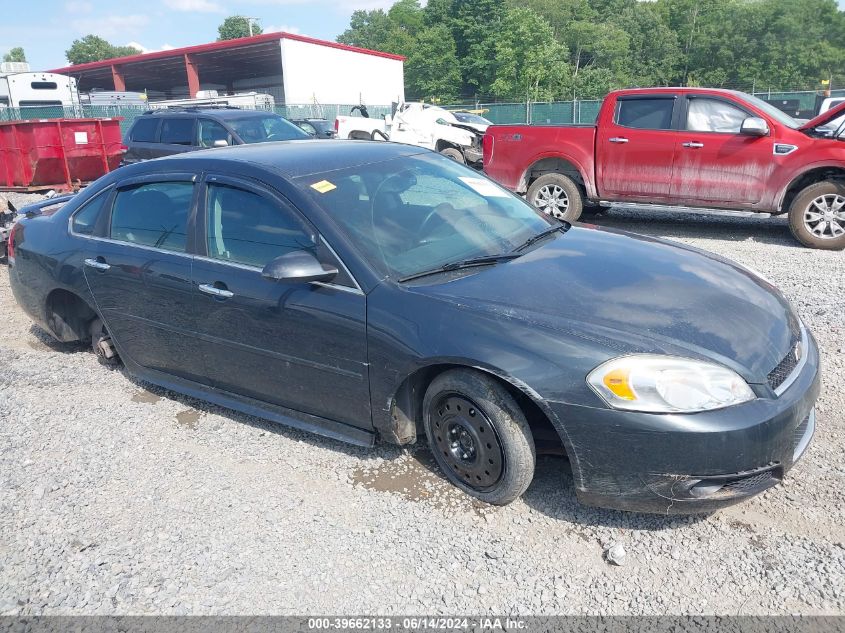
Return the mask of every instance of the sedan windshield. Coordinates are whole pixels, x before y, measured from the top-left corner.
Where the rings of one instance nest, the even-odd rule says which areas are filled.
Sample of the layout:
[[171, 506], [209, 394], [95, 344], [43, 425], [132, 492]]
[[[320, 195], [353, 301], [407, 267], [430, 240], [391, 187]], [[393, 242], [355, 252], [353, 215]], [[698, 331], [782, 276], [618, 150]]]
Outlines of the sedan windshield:
[[231, 119], [229, 123], [241, 139], [247, 144], [289, 140], [307, 139], [311, 136], [281, 116], [269, 114], [265, 116], [256, 116]]
[[401, 278], [479, 258], [505, 256], [521, 250], [526, 241], [559, 222], [541, 214], [525, 202], [477, 172], [437, 154], [426, 153], [303, 177], [300, 182], [351, 239], [370, 264], [386, 276]]

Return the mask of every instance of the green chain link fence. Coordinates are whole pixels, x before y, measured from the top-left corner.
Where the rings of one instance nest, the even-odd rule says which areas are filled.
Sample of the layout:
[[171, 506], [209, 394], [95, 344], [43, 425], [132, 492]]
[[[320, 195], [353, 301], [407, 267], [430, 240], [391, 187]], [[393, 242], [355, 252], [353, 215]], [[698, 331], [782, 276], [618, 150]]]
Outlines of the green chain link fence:
[[[17, 108], [0, 107], [0, 121], [11, 121], [68, 118], [109, 118], [122, 117], [121, 128], [123, 135], [127, 132], [137, 117], [150, 110], [150, 106], [97, 106], [83, 105], [72, 107], [50, 106], [41, 106]], [[348, 104], [316, 105], [307, 104], [299, 105], [274, 106], [273, 111], [289, 119], [324, 118], [332, 121], [339, 115], [348, 115], [354, 105]], [[391, 113], [391, 106], [368, 106], [368, 114], [375, 119]]]
[[[574, 101], [514, 103], [480, 103], [444, 106], [448, 109], [477, 110], [483, 111], [483, 116], [497, 124], [528, 124], [539, 125], [594, 124], [601, 105], [601, 100], [576, 100]], [[84, 105], [73, 107], [52, 106], [19, 108], [0, 107], [0, 121], [65, 118], [99, 118], [122, 117], [121, 128], [124, 135], [138, 116], [149, 110], [149, 106], [97, 106]], [[287, 104], [274, 107], [275, 112], [290, 119], [319, 118], [334, 120], [337, 115], [349, 115], [355, 104]], [[813, 110], [819, 93], [812, 91], [791, 91], [781, 92], [767, 91], [754, 94], [768, 101], [780, 100], [798, 102], [800, 110]], [[366, 106], [371, 118], [380, 118], [391, 113], [391, 106], [387, 105]], [[845, 89], [830, 91], [833, 97], [845, 97]]]

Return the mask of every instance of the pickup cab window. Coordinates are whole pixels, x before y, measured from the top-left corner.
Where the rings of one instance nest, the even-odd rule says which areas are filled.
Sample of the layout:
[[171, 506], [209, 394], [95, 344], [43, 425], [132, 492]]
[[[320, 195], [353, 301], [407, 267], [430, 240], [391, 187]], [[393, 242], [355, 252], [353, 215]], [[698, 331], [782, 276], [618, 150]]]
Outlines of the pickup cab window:
[[618, 100], [616, 123], [621, 126], [639, 129], [662, 130], [668, 130], [672, 128], [672, 118], [675, 100], [671, 98], [637, 98], [633, 99], [622, 99]]
[[689, 100], [686, 129], [692, 131], [739, 134], [744, 120], [749, 116], [745, 111], [722, 100], [705, 98], [694, 98]]

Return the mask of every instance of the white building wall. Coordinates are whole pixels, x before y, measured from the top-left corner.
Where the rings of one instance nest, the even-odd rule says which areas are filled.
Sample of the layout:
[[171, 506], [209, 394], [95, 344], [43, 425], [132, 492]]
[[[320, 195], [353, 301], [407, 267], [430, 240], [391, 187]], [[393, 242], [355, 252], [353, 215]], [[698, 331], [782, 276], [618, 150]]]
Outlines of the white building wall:
[[316, 101], [321, 104], [355, 104], [362, 102], [368, 105], [387, 105], [392, 102], [404, 100], [403, 61], [289, 39], [281, 39], [281, 48], [285, 102], [289, 104], [307, 104]]

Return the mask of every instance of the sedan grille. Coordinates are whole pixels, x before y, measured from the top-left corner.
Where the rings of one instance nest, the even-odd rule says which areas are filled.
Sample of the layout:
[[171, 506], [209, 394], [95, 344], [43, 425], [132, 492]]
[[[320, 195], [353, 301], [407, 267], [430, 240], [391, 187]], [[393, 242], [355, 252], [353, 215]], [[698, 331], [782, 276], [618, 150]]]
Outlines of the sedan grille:
[[738, 496], [756, 493], [776, 484], [780, 481], [773, 470], [769, 470], [754, 475], [736, 479], [725, 484], [720, 493], [726, 496]]
[[772, 389], [776, 390], [785, 383], [800, 363], [803, 351], [801, 341], [794, 341], [794, 343], [787, 354], [767, 376], [768, 382]]

